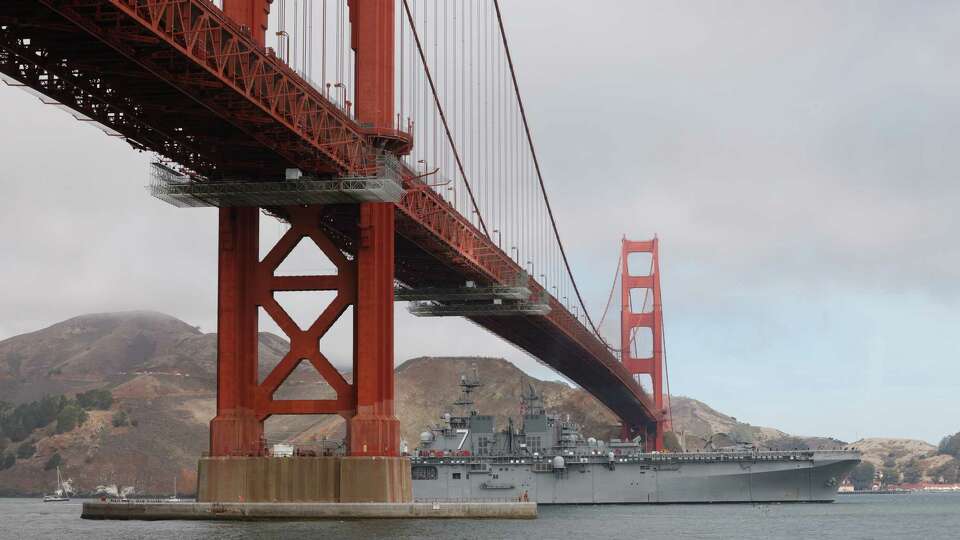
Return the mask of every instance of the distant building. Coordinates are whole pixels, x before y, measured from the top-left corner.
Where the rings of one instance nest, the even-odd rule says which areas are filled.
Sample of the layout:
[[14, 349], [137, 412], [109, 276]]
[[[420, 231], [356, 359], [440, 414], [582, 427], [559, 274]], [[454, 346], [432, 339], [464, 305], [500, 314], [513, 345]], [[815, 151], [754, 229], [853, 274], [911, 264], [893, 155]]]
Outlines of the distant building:
[[918, 483], [906, 483], [900, 484], [896, 487], [903, 490], [912, 491], [937, 492], [960, 492], [960, 483], [945, 484], [941, 484], [926, 482], [922, 482]]

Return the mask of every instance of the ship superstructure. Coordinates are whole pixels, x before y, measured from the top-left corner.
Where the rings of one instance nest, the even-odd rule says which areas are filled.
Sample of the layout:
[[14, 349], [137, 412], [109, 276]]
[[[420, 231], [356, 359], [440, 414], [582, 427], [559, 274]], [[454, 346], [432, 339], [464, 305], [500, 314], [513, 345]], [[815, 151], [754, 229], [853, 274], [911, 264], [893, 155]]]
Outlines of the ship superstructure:
[[414, 498], [424, 500], [528, 499], [542, 504], [569, 503], [833, 502], [841, 480], [861, 459], [857, 451], [838, 450], [763, 451], [739, 448], [715, 452], [644, 453], [642, 439], [604, 441], [582, 435], [579, 424], [546, 411], [542, 397], [529, 383], [521, 395], [521, 425], [517, 428], [509, 418], [504, 429], [496, 430], [494, 417], [475, 410], [472, 395], [481, 386], [475, 371], [471, 376], [460, 377], [461, 396], [453, 403], [453, 412], [443, 413], [440, 424], [421, 433], [419, 446], [411, 457]]

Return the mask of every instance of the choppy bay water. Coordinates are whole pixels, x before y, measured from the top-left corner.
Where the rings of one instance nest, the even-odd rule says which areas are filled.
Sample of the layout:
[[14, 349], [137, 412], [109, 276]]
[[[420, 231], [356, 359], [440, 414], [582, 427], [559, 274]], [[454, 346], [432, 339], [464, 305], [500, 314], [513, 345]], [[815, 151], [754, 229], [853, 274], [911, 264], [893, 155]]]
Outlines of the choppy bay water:
[[867, 495], [840, 496], [834, 504], [689, 505], [640, 506], [616, 505], [541, 506], [539, 519], [532, 521], [484, 520], [396, 520], [313, 522], [152, 522], [86, 521], [80, 519], [80, 501], [46, 504], [34, 499], [0, 499], [0, 538], [22, 540], [46, 538], [146, 539], [152, 538], [199, 539], [288, 539], [311, 538], [360, 539], [387, 538], [476, 539], [521, 538], [526, 540], [543, 539], [663, 538], [670, 539], [794, 539], [799, 538], [902, 539], [960, 538], [960, 493], [939, 494]]

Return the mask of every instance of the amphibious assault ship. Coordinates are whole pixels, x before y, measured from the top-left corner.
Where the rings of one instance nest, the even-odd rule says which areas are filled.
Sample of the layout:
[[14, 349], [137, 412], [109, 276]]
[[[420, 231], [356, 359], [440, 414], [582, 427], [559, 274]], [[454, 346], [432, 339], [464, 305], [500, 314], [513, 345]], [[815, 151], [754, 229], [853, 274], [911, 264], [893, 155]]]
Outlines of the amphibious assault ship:
[[857, 451], [838, 450], [761, 451], [749, 448], [734, 448], [708, 452], [644, 453], [641, 439], [605, 441], [583, 437], [577, 424], [546, 411], [541, 397], [530, 384], [521, 397], [522, 424], [517, 428], [509, 418], [505, 430], [495, 431], [495, 418], [475, 411], [470, 394], [481, 385], [474, 372], [473, 378], [460, 377], [461, 396], [454, 404], [460, 414], [444, 413], [440, 424], [421, 433], [419, 445], [411, 456], [414, 499], [421, 500], [478, 500], [507, 499], [536, 501], [541, 504], [635, 503], [834, 502], [841, 479], [861, 460]]

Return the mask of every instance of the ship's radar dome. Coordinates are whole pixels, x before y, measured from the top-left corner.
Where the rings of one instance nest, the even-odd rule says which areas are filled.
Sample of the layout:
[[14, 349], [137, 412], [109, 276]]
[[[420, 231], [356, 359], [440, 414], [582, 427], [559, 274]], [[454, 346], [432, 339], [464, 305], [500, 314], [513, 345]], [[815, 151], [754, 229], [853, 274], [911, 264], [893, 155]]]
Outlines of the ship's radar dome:
[[433, 434], [429, 431], [425, 431], [420, 434], [420, 441], [423, 443], [428, 443], [433, 441]]
[[596, 446], [598, 440], [593, 437], [590, 437], [587, 439], [588, 445], [592, 446]]
[[561, 456], [555, 456], [552, 461], [552, 469], [565, 469], [565, 459]]

